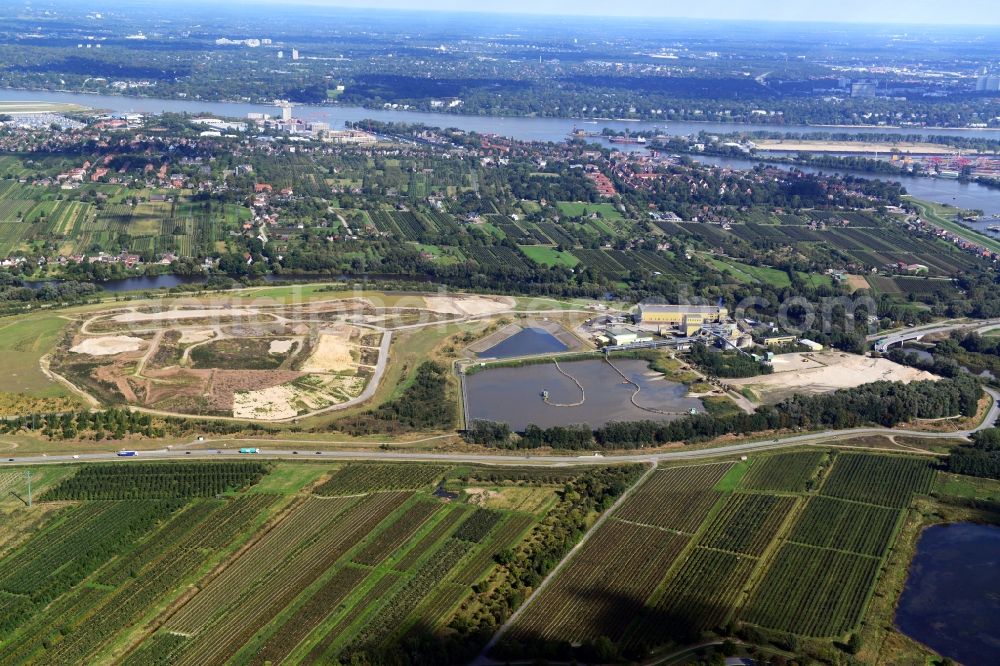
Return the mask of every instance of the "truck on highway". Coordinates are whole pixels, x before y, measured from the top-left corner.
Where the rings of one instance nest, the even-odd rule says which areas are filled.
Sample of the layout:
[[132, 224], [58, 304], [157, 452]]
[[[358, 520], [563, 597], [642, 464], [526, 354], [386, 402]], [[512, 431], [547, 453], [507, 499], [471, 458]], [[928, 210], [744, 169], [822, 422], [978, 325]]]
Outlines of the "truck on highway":
[[256, 454], [260, 453], [260, 448], [240, 448], [239, 451], [240, 454]]
[[122, 450], [117, 452], [117, 456], [122, 457], [134, 457], [138, 455], [137, 451], [131, 450]]

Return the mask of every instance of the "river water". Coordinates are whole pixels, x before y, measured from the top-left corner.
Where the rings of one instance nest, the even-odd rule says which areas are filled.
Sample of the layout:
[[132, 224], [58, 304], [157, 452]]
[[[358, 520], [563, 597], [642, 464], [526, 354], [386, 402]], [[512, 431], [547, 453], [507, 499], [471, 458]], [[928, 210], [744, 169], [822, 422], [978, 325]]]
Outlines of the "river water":
[[895, 621], [900, 631], [944, 655], [968, 666], [985, 666], [998, 663], [1000, 652], [1000, 527], [967, 523], [929, 526], [920, 537], [896, 613]]
[[[634, 121], [565, 119], [559, 118], [492, 117], [364, 108], [352, 106], [299, 105], [294, 108], [294, 115], [303, 119], [329, 122], [333, 128], [340, 126], [345, 122], [369, 119], [388, 122], [419, 123], [434, 127], [450, 127], [481, 133], [494, 133], [520, 140], [563, 141], [574, 127], [591, 131], [609, 128], [618, 131], [660, 131], [677, 135], [695, 134], [701, 131], [720, 133], [744, 131], [774, 131], [799, 133], [840, 132], [867, 134], [895, 134], [948, 135], [1000, 139], [1000, 132], [987, 130], [896, 128], [837, 128], [796, 125], [773, 125], [678, 121]], [[204, 113], [245, 118], [249, 112], [281, 114], [276, 107], [258, 104], [118, 96], [81, 93], [0, 89], [0, 101], [38, 101], [75, 104], [115, 112], [161, 113], [165, 111], [198, 114]]]

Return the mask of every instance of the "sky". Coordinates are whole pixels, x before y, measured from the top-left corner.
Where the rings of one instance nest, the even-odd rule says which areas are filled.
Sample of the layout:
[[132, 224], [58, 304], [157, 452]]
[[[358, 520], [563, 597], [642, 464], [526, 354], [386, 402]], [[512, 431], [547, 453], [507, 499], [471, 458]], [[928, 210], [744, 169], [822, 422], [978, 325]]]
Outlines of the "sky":
[[297, 4], [308, 4], [351, 7], [400, 9], [576, 15], [699, 18], [733, 20], [827, 21], [867, 23], [1000, 25], [1000, 0], [836, 0], [832, 2], [818, 2], [814, 0], [688, 0], [631, 0], [619, 3], [596, 0], [457, 0], [297, 0]]

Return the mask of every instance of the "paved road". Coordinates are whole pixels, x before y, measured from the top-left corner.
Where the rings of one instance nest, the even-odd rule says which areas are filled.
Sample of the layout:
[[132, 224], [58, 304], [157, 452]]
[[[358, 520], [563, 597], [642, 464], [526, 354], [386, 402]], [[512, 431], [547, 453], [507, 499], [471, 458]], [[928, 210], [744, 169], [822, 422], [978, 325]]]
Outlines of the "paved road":
[[876, 351], [885, 352], [889, 346], [917, 339], [930, 334], [947, 333], [957, 330], [973, 330], [981, 332], [1000, 326], [1000, 319], [990, 319], [986, 320], [953, 320], [949, 322], [932, 324], [910, 328], [893, 332], [878, 333], [867, 337], [868, 341], [880, 342], [876, 347]]
[[[538, 455], [474, 454], [396, 451], [326, 451], [321, 448], [330, 444], [311, 440], [284, 439], [242, 440], [248, 446], [261, 446], [258, 457], [278, 459], [376, 460], [395, 461], [472, 463], [525, 466], [565, 466], [571, 464], [604, 464], [608, 462], [629, 462], [652, 463], [704, 459], [738, 455], [791, 446], [815, 443], [846, 436], [877, 435], [909, 436], [927, 439], [951, 439], [967, 437], [977, 431], [993, 426], [1000, 415], [1000, 392], [987, 387], [986, 391], [993, 399], [993, 403], [982, 423], [974, 429], [949, 432], [940, 432], [872, 427], [823, 431], [703, 449], [685, 449], [662, 452], [641, 452], [618, 455]], [[240, 457], [238, 440], [207, 440], [203, 442], [194, 442], [188, 447], [142, 451], [134, 458], [121, 458], [114, 452], [0, 458], [0, 467], [16, 465], [121, 460], [217, 459], [223, 457]], [[269, 441], [276, 444], [301, 446], [298, 451], [262, 448]], [[226, 448], [204, 448], [213, 445]]]

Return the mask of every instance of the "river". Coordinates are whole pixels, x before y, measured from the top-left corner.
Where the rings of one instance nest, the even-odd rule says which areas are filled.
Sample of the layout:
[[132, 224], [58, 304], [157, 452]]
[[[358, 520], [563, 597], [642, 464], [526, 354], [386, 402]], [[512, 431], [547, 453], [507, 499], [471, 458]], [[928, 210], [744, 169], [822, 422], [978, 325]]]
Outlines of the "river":
[[[806, 133], [841, 131], [866, 134], [877, 133], [906, 134], [918, 133], [926, 136], [937, 134], [1000, 139], [1000, 132], [964, 129], [832, 128], [797, 125], [777, 126], [769, 125], [685, 122], [681, 121], [640, 122], [604, 120], [586, 121], [576, 119], [472, 116], [396, 110], [381, 110], [350, 106], [299, 105], [295, 107], [295, 115], [304, 119], [328, 122], [334, 128], [346, 122], [370, 119], [389, 122], [420, 123], [432, 126], [442, 126], [483, 133], [494, 133], [520, 140], [561, 142], [575, 127], [595, 131], [605, 128], [621, 131], [657, 131], [680, 135], [694, 134], [701, 131], [724, 133], [761, 130]], [[128, 112], [160, 113], [169, 112], [203, 113], [241, 118], [252, 112], [278, 114], [276, 107], [258, 104], [130, 97], [79, 93], [0, 89], [0, 101], [39, 101], [74, 104], [121, 113]], [[1000, 216], [1000, 192], [975, 183], [963, 183], [953, 180], [803, 167], [796, 167], [808, 172], [842, 172], [869, 178], [893, 179], [902, 182], [913, 196], [941, 203], [949, 203], [963, 208], [980, 209], [990, 216]], [[750, 168], [759, 162], [753, 160], [710, 156], [703, 156], [698, 159], [706, 163], [724, 164], [737, 168]], [[646, 149], [639, 145], [615, 145], [618, 149], [641, 151]], [[972, 226], [982, 231], [996, 221], [984, 220]]]
[[[960, 208], [981, 210], [989, 217], [1000, 217], [1000, 190], [992, 189], [973, 182], [961, 182], [957, 180], [934, 178], [901, 174], [875, 174], [867, 172], [830, 168], [795, 165], [783, 163], [771, 163], [775, 166], [786, 169], [794, 168], [807, 173], [842, 174], [902, 183], [909, 194], [917, 198], [952, 205]], [[767, 160], [759, 160], [708, 155], [691, 156], [700, 163], [729, 167], [735, 169], [749, 169]], [[992, 224], [998, 224], [996, 220], [983, 219], [969, 225], [982, 232], [999, 237], [1000, 235], [989, 231], [985, 228]]]
[[[620, 131], [659, 131], [676, 135], [688, 135], [700, 132], [727, 133], [743, 131], [774, 131], [799, 133], [842, 132], [863, 134], [944, 135], [1000, 139], [1000, 132], [988, 130], [960, 129], [883, 128], [877, 127], [840, 128], [794, 125], [741, 124], [716, 122], [595, 120], [529, 117], [494, 117], [377, 109], [339, 105], [296, 105], [294, 111], [296, 117], [330, 123], [331, 127], [339, 127], [345, 122], [367, 119], [454, 128], [481, 133], [493, 133], [519, 140], [561, 142], [575, 127], [593, 132], [605, 128]], [[0, 101], [36, 101], [73, 104], [120, 113], [129, 112], [149, 113], [178, 112], [244, 118], [252, 112], [280, 115], [279, 110], [273, 106], [245, 103], [135, 97], [65, 92], [0, 89]]]

